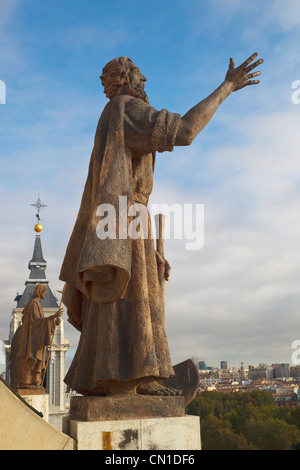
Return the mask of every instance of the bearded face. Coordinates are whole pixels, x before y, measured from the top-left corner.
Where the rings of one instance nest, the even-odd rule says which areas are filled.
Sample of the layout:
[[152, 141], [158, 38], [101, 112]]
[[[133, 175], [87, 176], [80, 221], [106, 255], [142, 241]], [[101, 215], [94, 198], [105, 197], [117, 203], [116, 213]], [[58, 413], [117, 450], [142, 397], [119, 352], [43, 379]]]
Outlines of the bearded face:
[[127, 94], [132, 96], [136, 98], [142, 99], [144, 102], [149, 103], [149, 100], [147, 95], [145, 91], [144, 90], [144, 83], [143, 82], [133, 85], [129, 83], [129, 84], [124, 86], [120, 94]]
[[35, 288], [33, 293], [33, 297], [39, 297], [43, 299], [46, 297], [47, 293], [47, 286], [46, 286], [42, 284], [38, 284]]
[[104, 91], [109, 99], [122, 94], [128, 94], [141, 99], [147, 103], [149, 103], [148, 97], [144, 89], [144, 84], [147, 79], [143, 76], [137, 66], [127, 57], [121, 57], [111, 61], [104, 67], [102, 75], [100, 78], [104, 87]]
[[128, 83], [125, 85], [124, 90], [125, 92], [143, 100], [148, 103], [148, 97], [145, 91], [144, 90], [145, 83], [147, 80], [142, 74], [138, 68], [132, 61], [129, 62]]

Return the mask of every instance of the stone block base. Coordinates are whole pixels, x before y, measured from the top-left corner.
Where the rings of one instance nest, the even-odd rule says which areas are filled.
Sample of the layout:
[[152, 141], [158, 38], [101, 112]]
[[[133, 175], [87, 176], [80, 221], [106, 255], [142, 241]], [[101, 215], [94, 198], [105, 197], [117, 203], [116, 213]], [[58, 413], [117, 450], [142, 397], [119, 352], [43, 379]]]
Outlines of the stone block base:
[[75, 396], [71, 398], [70, 407], [70, 418], [75, 420], [84, 421], [101, 421], [139, 418], [170, 417], [179, 417], [185, 415], [185, 402], [184, 397], [180, 396], [170, 397], [161, 397], [145, 395], [117, 395], [105, 397], [93, 396]]
[[185, 415], [181, 417], [130, 419], [99, 421], [80, 421], [72, 419], [69, 417], [64, 418], [64, 432], [77, 442], [77, 450], [123, 450], [127, 451], [136, 450], [201, 450], [200, 429], [200, 419], [196, 416]]

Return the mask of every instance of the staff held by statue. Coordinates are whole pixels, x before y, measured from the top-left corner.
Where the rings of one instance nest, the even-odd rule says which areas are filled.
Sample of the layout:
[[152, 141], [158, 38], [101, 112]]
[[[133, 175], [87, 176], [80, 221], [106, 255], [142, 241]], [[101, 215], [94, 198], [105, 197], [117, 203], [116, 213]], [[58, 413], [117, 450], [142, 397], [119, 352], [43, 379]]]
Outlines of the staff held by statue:
[[[52, 348], [55, 332], [55, 330], [54, 330], [49, 348], [47, 359], [44, 370], [41, 385], [43, 387], [45, 379], [47, 369], [49, 360], [50, 358]], [[62, 296], [61, 298], [58, 311], [56, 312], [57, 316], [55, 323], [55, 324], [57, 327], [60, 323], [61, 318], [62, 314]], [[58, 290], [59, 293], [63, 294], [63, 290]]]

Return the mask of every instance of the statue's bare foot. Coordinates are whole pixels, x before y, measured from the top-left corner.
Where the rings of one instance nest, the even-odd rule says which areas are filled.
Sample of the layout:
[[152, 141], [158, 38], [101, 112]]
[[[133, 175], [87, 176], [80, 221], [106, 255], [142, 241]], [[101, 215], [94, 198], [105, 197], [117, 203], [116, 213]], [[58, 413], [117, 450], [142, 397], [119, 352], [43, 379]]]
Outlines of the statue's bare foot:
[[98, 386], [98, 390], [100, 390], [100, 385], [101, 387], [101, 391], [104, 395], [108, 396], [115, 395], [135, 395], [136, 393], [137, 381], [135, 380], [124, 381], [118, 380], [102, 380], [104, 381], [99, 381]]
[[157, 381], [153, 381], [139, 385], [137, 389], [137, 393], [142, 395], [167, 396], [181, 396], [182, 392], [173, 388], [171, 388], [164, 386]]

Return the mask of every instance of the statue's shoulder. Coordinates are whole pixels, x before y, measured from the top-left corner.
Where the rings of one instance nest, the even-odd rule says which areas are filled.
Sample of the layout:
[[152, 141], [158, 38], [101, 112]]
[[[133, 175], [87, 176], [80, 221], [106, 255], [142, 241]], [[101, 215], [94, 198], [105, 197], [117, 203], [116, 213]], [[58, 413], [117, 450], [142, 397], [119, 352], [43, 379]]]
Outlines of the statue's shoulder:
[[38, 311], [38, 307], [37, 303], [38, 302], [33, 299], [32, 299], [28, 301], [28, 302], [25, 306], [22, 313], [24, 319], [26, 318], [30, 318], [33, 313]]
[[40, 303], [34, 298], [30, 300], [27, 304], [25, 308], [29, 310], [39, 310], [40, 308]]
[[127, 104], [129, 102], [137, 102], [141, 101], [140, 99], [127, 94], [120, 94], [111, 99], [109, 103], [111, 106], [123, 106]]
[[36, 303], [35, 299], [31, 299], [31, 301], [30, 299], [24, 308], [28, 308], [32, 307], [34, 301]]

